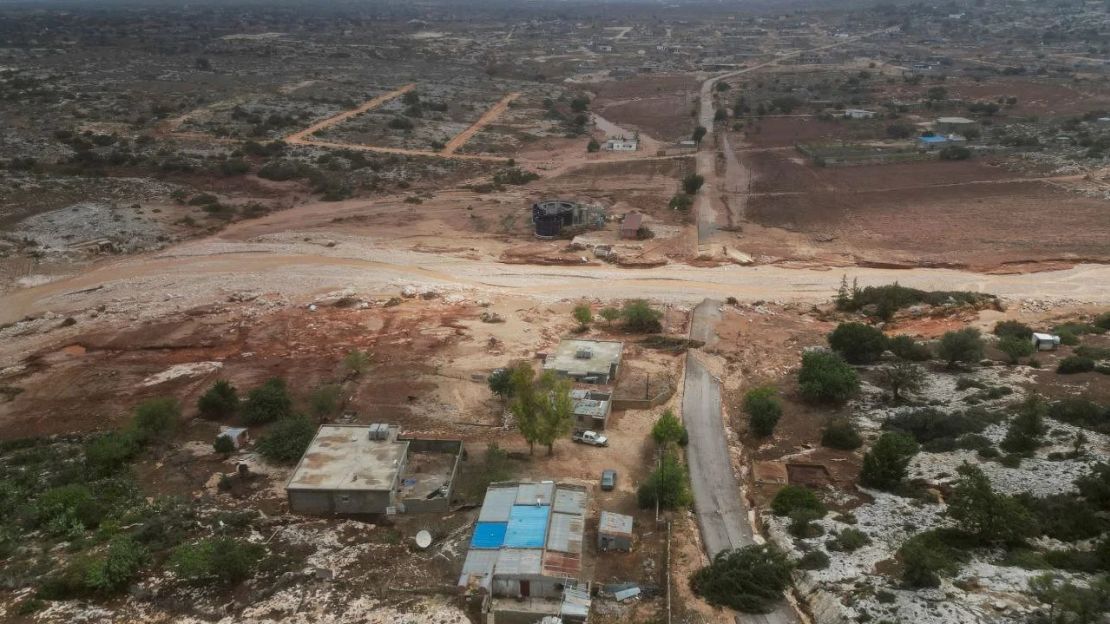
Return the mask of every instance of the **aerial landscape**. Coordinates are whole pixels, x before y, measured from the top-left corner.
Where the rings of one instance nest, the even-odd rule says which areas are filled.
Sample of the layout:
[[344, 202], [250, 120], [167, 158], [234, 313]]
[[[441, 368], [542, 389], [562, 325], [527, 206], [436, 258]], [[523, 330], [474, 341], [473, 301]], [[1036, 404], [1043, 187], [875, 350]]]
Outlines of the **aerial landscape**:
[[120, 1], [0, 0], [0, 622], [559, 624], [638, 622], [700, 624], [1093, 624], [1110, 622], [1110, 4], [1105, 0], [669, 0], [334, 0]]

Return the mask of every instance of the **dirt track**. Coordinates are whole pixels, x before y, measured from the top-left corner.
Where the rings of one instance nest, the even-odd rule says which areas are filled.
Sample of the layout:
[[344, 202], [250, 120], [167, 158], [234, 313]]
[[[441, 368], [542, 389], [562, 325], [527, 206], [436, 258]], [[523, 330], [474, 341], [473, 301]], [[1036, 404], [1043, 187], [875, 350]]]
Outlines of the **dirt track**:
[[440, 153], [445, 156], [452, 155], [468, 141], [471, 137], [497, 118], [507, 109], [511, 102], [518, 98], [522, 94], [519, 92], [514, 92], [506, 95], [492, 107], [485, 112], [476, 122], [450, 140]]
[[288, 135], [285, 140], [289, 144], [297, 144], [312, 143], [313, 141], [305, 139], [318, 131], [323, 130], [374, 109], [386, 102], [402, 95], [414, 89], [416, 85], [412, 82], [394, 90], [376, 97], [351, 110], [345, 111], [333, 116], [314, 123], [306, 128]]

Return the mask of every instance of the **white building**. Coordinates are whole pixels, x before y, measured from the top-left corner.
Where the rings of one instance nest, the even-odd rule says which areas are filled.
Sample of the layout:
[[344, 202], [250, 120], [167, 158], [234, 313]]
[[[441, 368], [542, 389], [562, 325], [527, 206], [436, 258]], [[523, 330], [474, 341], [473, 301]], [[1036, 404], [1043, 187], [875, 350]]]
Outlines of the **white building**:
[[637, 151], [639, 144], [637, 139], [611, 138], [606, 140], [604, 147], [605, 150], [610, 151]]
[[876, 116], [876, 112], [860, 109], [848, 109], [844, 111], [843, 117], [849, 119], [870, 119]]

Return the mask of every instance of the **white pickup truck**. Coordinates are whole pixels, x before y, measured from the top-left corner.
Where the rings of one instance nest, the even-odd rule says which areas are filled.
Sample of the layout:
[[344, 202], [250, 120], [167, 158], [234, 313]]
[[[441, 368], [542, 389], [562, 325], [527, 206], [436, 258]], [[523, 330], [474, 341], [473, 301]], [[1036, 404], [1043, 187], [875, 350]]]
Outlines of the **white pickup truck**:
[[608, 445], [608, 438], [605, 436], [593, 431], [575, 431], [572, 436], [573, 441], [594, 446], [607, 447]]

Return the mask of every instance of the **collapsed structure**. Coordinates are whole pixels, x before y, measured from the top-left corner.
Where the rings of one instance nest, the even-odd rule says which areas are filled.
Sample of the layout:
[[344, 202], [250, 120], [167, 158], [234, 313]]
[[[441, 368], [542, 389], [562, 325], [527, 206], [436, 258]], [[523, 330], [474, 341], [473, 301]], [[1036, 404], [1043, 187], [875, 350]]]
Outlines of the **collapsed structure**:
[[321, 426], [287, 482], [286, 489], [291, 512], [314, 515], [337, 514], [388, 514], [408, 512], [447, 512], [463, 448], [461, 440], [401, 438], [399, 427], [386, 424], [354, 425], [329, 424]]
[[458, 582], [458, 588], [479, 604], [483, 613], [492, 613], [494, 622], [537, 621], [547, 615], [559, 616], [563, 622], [585, 622], [589, 611], [589, 582], [581, 578], [583, 567], [583, 538], [588, 495], [584, 486], [543, 481], [494, 483], [488, 488], [474, 528], [468, 552]]

